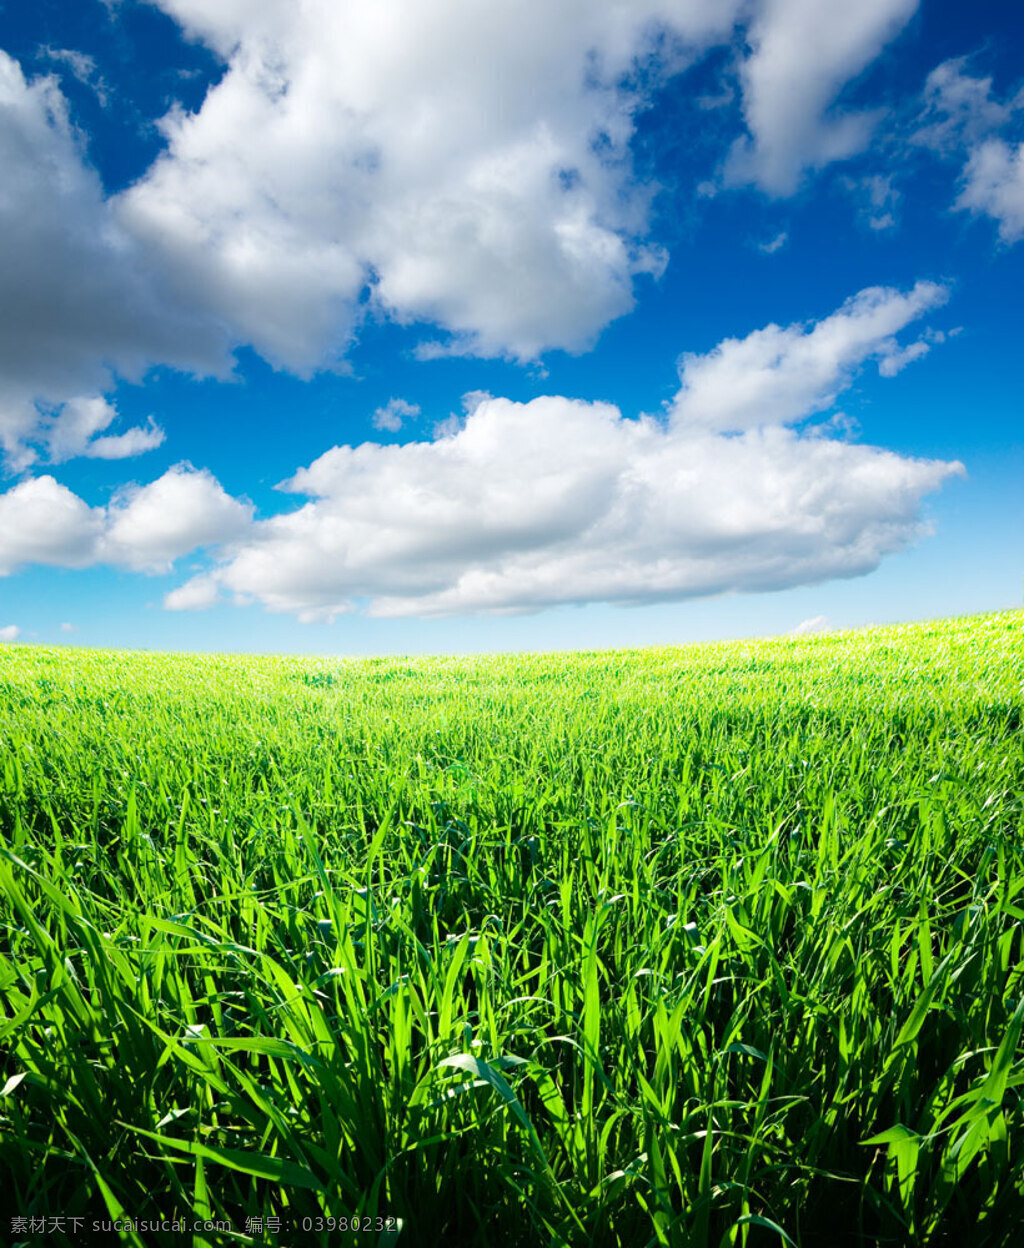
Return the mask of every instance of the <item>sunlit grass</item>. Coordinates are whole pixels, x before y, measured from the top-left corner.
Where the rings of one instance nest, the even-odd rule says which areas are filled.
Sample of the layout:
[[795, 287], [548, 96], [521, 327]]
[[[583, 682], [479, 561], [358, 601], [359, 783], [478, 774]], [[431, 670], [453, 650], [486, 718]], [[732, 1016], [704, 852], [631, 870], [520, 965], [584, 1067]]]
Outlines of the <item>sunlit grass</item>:
[[[193, 1242], [264, 1242], [243, 1232], [246, 1214], [400, 1218], [399, 1243], [670, 1245], [1010, 1244], [1023, 1221], [1024, 829], [1024, 613], [861, 632], [675, 649], [538, 656], [342, 661], [0, 648], [0, 1170], [17, 1213], [229, 1218], [236, 1232]], [[182, 1243], [181, 1235], [122, 1233], [124, 1243]], [[309, 1230], [279, 1242], [338, 1244], [339, 1235]]]

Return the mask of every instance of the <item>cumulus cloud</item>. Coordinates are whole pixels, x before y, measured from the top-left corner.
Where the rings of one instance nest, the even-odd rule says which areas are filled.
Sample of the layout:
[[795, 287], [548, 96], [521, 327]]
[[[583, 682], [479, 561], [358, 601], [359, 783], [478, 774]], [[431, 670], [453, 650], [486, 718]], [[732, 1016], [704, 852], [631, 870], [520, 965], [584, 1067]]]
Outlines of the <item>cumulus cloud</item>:
[[842, 87], [857, 76], [900, 31], [917, 8], [917, 0], [865, 0], [851, 5], [826, 5], [817, 0], [763, 0], [746, 35], [752, 51], [740, 67], [744, 109], [749, 135], [736, 141], [725, 169], [725, 181], [732, 184], [753, 183], [772, 195], [787, 195], [796, 190], [804, 172], [853, 155], [864, 148], [880, 115], [877, 111], [853, 111], [834, 108]]
[[[105, 507], [92, 507], [49, 474], [25, 479], [0, 496], [0, 575], [30, 563], [76, 568], [103, 562], [135, 571], [159, 573], [190, 552], [212, 548], [215, 562], [167, 596], [167, 607], [200, 610], [227, 594], [306, 618], [329, 617], [361, 607], [379, 615], [535, 610], [559, 604], [591, 602], [640, 603], [738, 591], [765, 590], [863, 574], [927, 530], [921, 518], [921, 499], [963, 468], [959, 464], [909, 458], [835, 438], [831, 423], [794, 428], [829, 406], [870, 359], [888, 376], [942, 336], [931, 332], [902, 343], [900, 333], [945, 298], [942, 288], [921, 282], [909, 292], [869, 288], [817, 323], [767, 327], [680, 361], [680, 389], [662, 417], [627, 418], [613, 405], [548, 396], [523, 404], [475, 391], [463, 396], [464, 413], [429, 441], [334, 447], [280, 487], [309, 500], [296, 509], [257, 522], [251, 504], [229, 496], [209, 472], [179, 464], [148, 485], [125, 487]], [[63, 436], [89, 445], [109, 414], [88, 406], [74, 409]]]
[[229, 496], [209, 472], [179, 464], [148, 485], [130, 487], [122, 491], [107, 509], [105, 531], [100, 553], [109, 560], [139, 570], [167, 570], [176, 558], [195, 549], [229, 541], [242, 535], [249, 526], [253, 510], [251, 506]]
[[92, 507], [49, 474], [26, 479], [0, 496], [0, 575], [7, 575], [26, 564], [81, 568], [105, 562], [137, 571], [166, 571], [177, 558], [199, 548], [231, 541], [244, 533], [252, 518], [252, 505], [230, 497], [210, 473], [179, 464], [148, 485], [126, 487], [105, 507]]
[[7, 575], [21, 565], [34, 563], [51, 566], [84, 567], [95, 560], [97, 547], [103, 532], [103, 512], [92, 508], [48, 474], [23, 481], [0, 496], [0, 575]]
[[431, 353], [505, 354], [529, 360], [550, 349], [585, 350], [604, 326], [632, 308], [634, 276], [662, 270], [666, 256], [646, 240], [649, 189], [634, 178], [629, 142], [649, 84], [682, 71], [711, 47], [731, 44], [737, 23], [746, 27], [749, 50], [740, 67], [748, 135], [736, 143], [727, 180], [756, 183], [774, 194], [790, 194], [804, 170], [850, 155], [866, 144], [874, 114], [830, 111], [844, 84], [858, 75], [906, 23], [918, 0], [867, 0], [836, 12], [813, 0], [563, 0], [468, 6], [460, 0], [385, 0], [373, 5], [244, 0], [212, 6], [202, 0], [152, 0], [226, 61], [227, 71], [196, 114], [172, 113], [163, 122], [169, 150], [122, 202], [124, 220], [172, 259], [177, 281], [270, 359], [292, 368], [314, 368], [353, 331], [357, 297], [370, 276], [374, 304], [401, 322], [430, 322], [451, 332], [448, 343], [429, 343]]
[[661, 253], [645, 245], [648, 193], [632, 176], [629, 146], [641, 94], [626, 82], [638, 61], [648, 62], [670, 34], [663, 72], [676, 72], [712, 43], [729, 38], [740, 0], [642, 0], [632, 5], [581, 0], [467, 6], [459, 0], [387, 0], [371, 5], [255, 0], [211, 6], [198, 0], [155, 0], [195, 38], [203, 40], [226, 61], [226, 71], [197, 114], [173, 113], [162, 124], [169, 148], [121, 204], [123, 220], [171, 261], [178, 288], [189, 301], [207, 307], [273, 362], [301, 371], [314, 368], [347, 344], [368, 281], [377, 307], [401, 322], [425, 321], [450, 331], [463, 351], [530, 359], [551, 348], [584, 350], [606, 324], [631, 309], [633, 277], [661, 266]]
[[0, 643], [9, 643], [15, 641], [20, 633], [20, 628], [16, 625], [11, 624], [0, 627]]
[[211, 606], [218, 591], [306, 618], [328, 618], [363, 605], [376, 615], [519, 611], [583, 602], [643, 603], [738, 591], [767, 590], [862, 574], [927, 531], [921, 516], [921, 499], [963, 468], [956, 463], [908, 458], [791, 427], [829, 405], [867, 359], [889, 360], [901, 350], [895, 334], [942, 299], [941, 290], [922, 283], [910, 292], [868, 289], [816, 325], [774, 326], [722, 344], [704, 356], [683, 356], [680, 391], [665, 418], [627, 419], [615, 406], [548, 395], [525, 404], [476, 394], [463, 423], [435, 441], [334, 447], [280, 487], [309, 500], [296, 510], [254, 523], [225, 562], [173, 592], [168, 607]]
[[[234, 348], [249, 344], [270, 362], [303, 375], [340, 364], [366, 310], [404, 324], [429, 326], [426, 353], [534, 358], [553, 349], [585, 351], [607, 324], [632, 309], [637, 278], [662, 271], [668, 257], [648, 232], [654, 187], [636, 177], [631, 148], [636, 119], [659, 85], [746, 28], [750, 46], [740, 71], [748, 135], [732, 154], [733, 180], [755, 182], [775, 194], [795, 188], [802, 170], [850, 153], [868, 133], [866, 115], [829, 113], [841, 89], [899, 29], [916, 0], [870, 0], [827, 16], [816, 0], [529, 0], [497, 5], [466, 5], [463, 0], [385, 0], [363, 5], [316, 0], [151, 0], [222, 59], [225, 72], [194, 113], [175, 105], [159, 123], [167, 147], [132, 188], [106, 197], [55, 75], [28, 80], [15, 61], [0, 52], [0, 222], [7, 260], [0, 273], [0, 443], [11, 466], [24, 469], [40, 454], [33, 441], [55, 408], [84, 396], [100, 399], [120, 376], [137, 379], [154, 363], [205, 374], [228, 372]], [[43, 50], [53, 65], [103, 91], [97, 66], [74, 49]], [[153, 428], [95, 439], [91, 454], [127, 455], [155, 444]]]
[[145, 253], [120, 224], [94, 172], [89, 166], [57, 81], [50, 76], [28, 82], [17, 63], [0, 50], [0, 166], [5, 172], [0, 200], [0, 232], [4, 241], [4, 263], [0, 268], [0, 445], [13, 467], [26, 467], [38, 454], [29, 446], [56, 406], [109, 390], [115, 374], [138, 379], [154, 359], [182, 368], [210, 371], [225, 364], [225, 335], [213, 323], [171, 299]]
[[196, 576], [168, 593], [164, 599], [164, 606], [170, 610], [203, 610], [213, 606], [220, 600], [220, 588], [215, 577], [208, 574]]
[[165, 439], [165, 434], [150, 415], [145, 426], [135, 426], [120, 434], [95, 438], [87, 443], [82, 453], [85, 457], [113, 460], [133, 457], [162, 445]]
[[372, 419], [373, 427], [390, 432], [396, 432], [400, 431], [405, 420], [414, 419], [420, 415], [420, 407], [403, 399], [392, 397], [387, 404], [375, 410]]
[[919, 282], [907, 293], [879, 287], [865, 289], [831, 315], [809, 327], [799, 324], [782, 327], [772, 324], [741, 339], [727, 339], [705, 355], [684, 354], [681, 361], [681, 387], [670, 408], [674, 422], [690, 428], [721, 432], [736, 432], [773, 424], [791, 424], [829, 407], [863, 361], [875, 357], [884, 376], [899, 370], [886, 361], [905, 363], [928, 349], [901, 347], [895, 335], [924, 313], [941, 305], [949, 295], [945, 288], [930, 282]]
[[122, 434], [99, 436], [117, 419], [116, 407], [101, 397], [77, 397], [62, 404], [45, 429], [45, 438], [51, 463], [60, 463], [79, 456], [103, 459], [119, 459], [131, 457], [160, 446], [165, 438], [164, 432], [150, 416], [146, 426], [134, 426]]

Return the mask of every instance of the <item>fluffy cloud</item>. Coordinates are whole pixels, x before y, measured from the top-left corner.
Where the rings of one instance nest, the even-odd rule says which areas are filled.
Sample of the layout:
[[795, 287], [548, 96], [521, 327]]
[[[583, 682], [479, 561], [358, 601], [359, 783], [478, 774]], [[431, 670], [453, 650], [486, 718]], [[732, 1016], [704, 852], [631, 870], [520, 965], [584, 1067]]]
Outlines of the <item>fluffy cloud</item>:
[[133, 457], [162, 445], [165, 439], [164, 432], [150, 415], [145, 426], [135, 426], [120, 434], [94, 438], [86, 444], [81, 452], [86, 457], [113, 460]]
[[721, 432], [742, 431], [766, 425], [794, 423], [832, 405], [838, 393], [849, 384], [853, 371], [869, 358], [876, 357], [883, 376], [899, 371], [890, 361], [905, 363], [928, 350], [924, 341], [909, 348], [901, 347], [894, 336], [914, 320], [945, 301], [948, 291], [932, 282], [920, 282], [907, 294], [886, 288], [869, 288], [859, 293], [836, 312], [809, 328], [800, 324], [783, 327], [772, 324], [741, 339], [727, 339], [704, 356], [685, 354], [681, 362], [681, 388], [672, 405], [673, 420], [689, 428]]
[[164, 601], [164, 606], [170, 610], [203, 610], [213, 606], [220, 600], [220, 589], [216, 577], [209, 574], [203, 574], [192, 578], [166, 595]]
[[15, 641], [20, 633], [20, 628], [16, 625], [10, 624], [0, 628], [0, 643], [9, 643]]
[[0, 496], [0, 575], [7, 575], [23, 564], [33, 563], [51, 566], [83, 567], [94, 561], [103, 530], [103, 512], [99, 509], [92, 509], [79, 497], [48, 475], [26, 480]]
[[[188, 552], [215, 547], [215, 564], [168, 595], [167, 607], [192, 610], [211, 605], [225, 592], [306, 618], [328, 617], [363, 606], [380, 615], [532, 610], [559, 604], [596, 601], [637, 603], [747, 590], [766, 590], [865, 573], [922, 533], [921, 499], [962, 466], [914, 459], [836, 439], [828, 422], [799, 431], [793, 427], [828, 407], [870, 358], [889, 376], [941, 337], [935, 333], [901, 343], [899, 333], [945, 298], [943, 289], [921, 282], [909, 292], [869, 288], [817, 324], [767, 327], [680, 361], [680, 388], [664, 417], [627, 419], [612, 405], [548, 396], [523, 405], [478, 391], [466, 396], [465, 415], [430, 441], [334, 447], [281, 487], [310, 500], [293, 511], [255, 522], [251, 505], [229, 496], [210, 474], [181, 464], [148, 485], [126, 487], [106, 507], [92, 507], [49, 475], [28, 478], [0, 496], [0, 575], [28, 563], [79, 568], [102, 562], [137, 571], [165, 571]], [[110, 414], [85, 404], [72, 408], [61, 436], [88, 447]]]
[[152, 0], [226, 61], [227, 71], [196, 114], [173, 113], [163, 122], [169, 150], [122, 202], [122, 219], [168, 257], [187, 301], [208, 308], [272, 361], [298, 370], [313, 368], [344, 345], [357, 317], [357, 298], [369, 279], [376, 306], [402, 322], [430, 322], [453, 336], [430, 350], [533, 358], [547, 349], [584, 350], [607, 323], [631, 309], [635, 275], [660, 270], [665, 256], [645, 241], [650, 193], [633, 178], [630, 150], [635, 115], [647, 99], [637, 79], [658, 80], [684, 69], [711, 47], [731, 43], [737, 22], [746, 26], [750, 50], [740, 67], [748, 135], [737, 142], [727, 171], [731, 182], [753, 181], [776, 195], [793, 192], [803, 171], [852, 154], [866, 143], [874, 113], [829, 112], [845, 83], [858, 75], [906, 23], [918, 0], [867, 0], [836, 12], [814, 0], [574, 0], [467, 6], [462, 0], [382, 0], [372, 5], [276, 0]]
[[862, 151], [880, 114], [869, 111], [830, 111], [844, 85], [859, 74], [902, 28], [917, 8], [917, 0], [867, 0], [845, 5], [823, 4], [818, 0], [763, 0], [746, 35], [752, 51], [742, 65], [743, 107], [750, 135], [736, 142], [725, 170], [726, 181], [734, 184], [752, 182], [773, 195], [789, 195], [796, 189], [805, 170], [816, 168]]
[[79, 397], [63, 403], [44, 432], [51, 462], [59, 463], [78, 456], [102, 459], [119, 459], [131, 457], [160, 446], [166, 437], [150, 416], [147, 426], [136, 426], [119, 435], [96, 436], [106, 431], [117, 416], [116, 408], [101, 397], [86, 398]]
[[531, 358], [550, 348], [585, 349], [608, 322], [631, 309], [633, 275], [660, 267], [661, 253], [644, 246], [648, 192], [632, 178], [629, 144], [641, 95], [625, 81], [636, 64], [655, 55], [659, 30], [671, 34], [663, 72], [676, 71], [709, 45], [729, 37], [741, 0], [601, 0], [525, 0], [503, 5], [467, 5], [461, 0], [381, 0], [373, 5], [255, 0], [211, 6], [196, 0], [156, 0], [191, 36], [206, 41], [228, 64], [197, 115], [172, 114], [163, 122], [169, 150], [121, 203], [123, 221], [170, 260], [181, 297], [208, 308], [273, 362], [301, 371], [314, 368], [347, 344], [368, 281], [377, 306], [399, 321], [427, 321], [455, 335], [457, 350]]
[[47, 77], [28, 83], [16, 62], [0, 51], [0, 166], [5, 172], [0, 199], [0, 232], [4, 241], [4, 264], [0, 268], [0, 445], [15, 468], [25, 466], [36, 457], [26, 443], [37, 437], [49, 411], [65, 402], [101, 393], [111, 385], [113, 373], [138, 378], [153, 359], [184, 368], [212, 369], [224, 363], [224, 334], [201, 316], [183, 310], [166, 293], [146, 255], [119, 224], [94, 172], [89, 168], [56, 80]]
[[640, 603], [738, 591], [768, 590], [864, 573], [926, 531], [920, 515], [921, 498], [962, 469], [959, 464], [913, 459], [789, 427], [828, 406], [866, 360], [893, 358], [898, 330], [942, 300], [942, 291], [922, 283], [908, 294], [878, 289], [865, 291], [815, 326], [770, 327], [681, 362], [681, 388], [666, 418], [626, 419], [614, 406], [549, 396], [524, 404], [477, 395], [463, 424], [432, 442], [334, 447], [281, 487], [311, 500], [296, 510], [256, 523], [223, 565], [180, 587], [166, 601], [173, 608], [210, 606], [220, 589], [305, 618], [327, 618], [365, 604], [376, 615], [534, 610], [553, 605], [594, 601]]
[[106, 507], [93, 508], [49, 475], [26, 479], [0, 496], [0, 575], [7, 575], [28, 563], [77, 568], [105, 562], [135, 570], [156, 572], [168, 569], [176, 558], [199, 548], [229, 541], [244, 534], [252, 515], [252, 507], [227, 495], [217, 481], [208, 473], [180, 464], [150, 484], [126, 488]]
[[108, 560], [137, 570], [166, 571], [176, 558], [198, 548], [228, 542], [241, 536], [249, 526], [253, 510], [251, 506], [229, 496], [209, 472], [180, 464], [149, 485], [131, 487], [121, 492], [107, 509], [105, 534], [99, 553]]
[[[637, 275], [660, 272], [667, 257], [647, 232], [653, 188], [635, 177], [631, 149], [635, 120], [658, 85], [746, 27], [751, 48], [741, 67], [748, 136], [733, 153], [732, 173], [776, 193], [795, 187], [801, 170], [852, 151], [867, 133], [864, 116], [827, 114], [844, 82], [863, 68], [905, 20], [915, 0], [870, 0], [836, 15], [811, 0], [528, 0], [490, 6], [455, 0], [380, 0], [372, 5], [320, 0], [151, 0], [222, 58], [225, 72], [194, 114], [174, 106], [160, 124], [167, 148], [135, 185], [115, 197], [105, 195], [54, 75], [28, 81], [14, 60], [0, 52], [0, 222], [7, 260], [0, 274], [0, 446], [16, 469], [34, 462], [39, 432], [60, 404], [107, 393], [117, 377], [138, 378], [154, 363], [206, 374], [228, 371], [233, 348], [248, 343], [274, 364], [303, 374], [339, 364], [365, 311], [442, 332], [424, 351], [533, 359], [549, 349], [585, 350], [608, 323], [632, 309]], [[157, 432], [145, 429], [89, 442], [90, 454], [127, 455], [152, 446]], [[51, 63], [103, 90], [97, 67], [73, 49], [49, 49]]]

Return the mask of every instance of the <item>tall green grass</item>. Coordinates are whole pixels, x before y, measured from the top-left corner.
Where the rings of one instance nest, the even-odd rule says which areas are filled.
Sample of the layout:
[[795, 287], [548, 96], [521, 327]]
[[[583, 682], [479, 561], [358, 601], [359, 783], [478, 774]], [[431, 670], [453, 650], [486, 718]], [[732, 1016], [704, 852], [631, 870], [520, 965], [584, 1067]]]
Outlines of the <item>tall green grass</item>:
[[[660, 650], [507, 657], [339, 661], [0, 648], [0, 1164], [10, 1208], [19, 1214], [220, 1218], [234, 1231], [194, 1235], [194, 1244], [273, 1241], [244, 1229], [246, 1216], [282, 1217], [281, 1243], [632, 1245], [1011, 1245], [1024, 1224], [1024, 733], [1024, 614], [1018, 613], [817, 637]], [[323, 1217], [396, 1218], [390, 1230], [343, 1234], [310, 1228]], [[183, 1243], [182, 1235], [121, 1231], [122, 1243]]]

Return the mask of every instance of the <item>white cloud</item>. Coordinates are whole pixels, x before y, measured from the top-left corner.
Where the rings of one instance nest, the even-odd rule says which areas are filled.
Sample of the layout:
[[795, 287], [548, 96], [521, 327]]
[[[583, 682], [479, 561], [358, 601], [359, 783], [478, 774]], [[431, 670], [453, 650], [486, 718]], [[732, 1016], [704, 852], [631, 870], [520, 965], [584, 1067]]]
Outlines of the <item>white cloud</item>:
[[137, 379], [154, 359], [178, 367], [211, 370], [225, 365], [223, 329], [175, 303], [157, 277], [148, 257], [118, 222], [94, 171], [89, 167], [56, 79], [47, 76], [28, 83], [17, 63], [0, 50], [0, 166], [4, 171], [0, 218], [5, 260], [0, 269], [0, 445], [12, 467], [25, 467], [37, 456], [28, 444], [39, 436], [49, 412], [63, 403], [110, 389], [114, 373]]
[[25, 480], [0, 496], [0, 575], [7, 575], [21, 565], [32, 563], [52, 566], [83, 567], [94, 561], [96, 549], [103, 530], [103, 514], [101, 510], [91, 508], [79, 497], [48, 475]]
[[50, 425], [47, 434], [49, 457], [52, 463], [59, 463], [82, 454], [92, 439], [110, 425], [116, 416], [116, 409], [101, 397], [84, 398], [79, 396], [64, 403]]
[[1000, 138], [990, 138], [977, 146], [973, 151], [963, 172], [963, 187], [954, 207], [988, 215], [998, 222], [1000, 238], [1006, 243], [1013, 243], [1024, 237], [1024, 143], [1012, 146]]
[[750, 136], [736, 141], [725, 170], [727, 184], [754, 183], [772, 195], [787, 195], [796, 190], [805, 171], [854, 155], [865, 147], [880, 113], [868, 111], [844, 111], [833, 107], [843, 86], [857, 76], [901, 30], [917, 8], [917, 0], [861, 0], [856, 4], [824, 4], [819, 0], [763, 0], [746, 35], [752, 50], [740, 68], [744, 112]]
[[165, 440], [165, 434], [150, 415], [145, 426], [135, 426], [118, 435], [110, 435], [95, 439], [88, 443], [83, 453], [86, 457], [111, 460], [115, 460], [133, 457], [162, 445]]
[[1006, 136], [1024, 112], [1024, 87], [1003, 101], [993, 94], [992, 78], [973, 76], [967, 71], [969, 60], [963, 57], [944, 62], [929, 74], [922, 98], [922, 108], [911, 141], [941, 154], [965, 160], [960, 176], [961, 189], [953, 208], [987, 215], [997, 222], [1001, 240], [1009, 245], [1024, 237], [1024, 144]]
[[895, 348], [879, 360], [878, 368], [881, 376], [888, 377], [895, 376], [910, 363], [923, 357], [930, 351], [930, 345], [928, 341], [921, 339], [903, 346]]
[[16, 625], [12, 624], [0, 627], [0, 643], [9, 643], [15, 641], [20, 633], [20, 628]]
[[759, 244], [758, 248], [762, 253], [770, 255], [775, 253], [785, 246], [788, 240], [788, 233], [785, 231], [781, 231], [770, 240], [766, 242]]
[[106, 507], [93, 508], [49, 475], [26, 479], [0, 496], [0, 575], [8, 575], [25, 563], [80, 568], [103, 562], [141, 571], [167, 570], [176, 558], [200, 548], [230, 541], [244, 534], [252, 515], [252, 506], [227, 495], [210, 473], [179, 464], [148, 485], [127, 487]]
[[[224, 375], [234, 348], [248, 343], [274, 364], [303, 374], [340, 364], [366, 309], [404, 324], [430, 326], [425, 353], [503, 355], [530, 361], [549, 349], [585, 350], [608, 323], [633, 308], [635, 279], [662, 271], [668, 257], [647, 232], [653, 188], [637, 179], [630, 153], [635, 121], [658, 85], [746, 27], [752, 48], [741, 68], [749, 141], [734, 153], [733, 172], [777, 194], [796, 185], [801, 170], [850, 152], [868, 133], [864, 114], [829, 115], [840, 88], [875, 56], [914, 8], [914, 0], [868, 0], [832, 13], [814, 0], [530, 0], [488, 6], [457, 0], [381, 0], [369, 5], [326, 0], [152, 0], [223, 59], [225, 72], [195, 113], [174, 106], [161, 123], [167, 149], [130, 189], [106, 197], [54, 75], [27, 81], [16, 61], [0, 52], [0, 223], [6, 258], [0, 274], [0, 443], [11, 467], [27, 467], [48, 415], [68, 401], [107, 394], [118, 377], [139, 379], [152, 364]], [[91, 453], [119, 457], [155, 446], [156, 429], [95, 438]], [[101, 89], [93, 64], [79, 52], [57, 48], [48, 51], [52, 63]]]
[[207, 574], [196, 576], [168, 593], [164, 599], [164, 607], [170, 610], [203, 610], [215, 605], [220, 597], [220, 588], [215, 577]]
[[77, 626], [69, 622], [62, 622], [60, 626], [60, 631], [64, 633], [73, 633], [79, 631]]
[[733, 173], [779, 194], [794, 190], [801, 172], [862, 147], [870, 130], [868, 114], [826, 114], [845, 82], [860, 73], [912, 14], [917, 0], [868, 0], [835, 13], [815, 0], [564, 0], [467, 6], [463, 0], [381, 0], [371, 6], [285, 0], [153, 0], [226, 61], [226, 72], [196, 113], [173, 112], [162, 123], [169, 149], [121, 202], [121, 220], [167, 259], [182, 299], [208, 310], [273, 362], [302, 372], [344, 351], [360, 313], [359, 298], [369, 279], [375, 307], [401, 322], [428, 322], [450, 332], [449, 341], [428, 343], [428, 352], [535, 358], [547, 349], [585, 350], [608, 323], [631, 309], [635, 276], [664, 268], [665, 253], [646, 241], [649, 189], [634, 179], [630, 149], [635, 116], [648, 97], [627, 77], [640, 62], [654, 81], [680, 72], [711, 47], [731, 43], [736, 22], [746, 23], [753, 50], [741, 66], [749, 139], [734, 152]]
[[119, 459], [131, 457], [160, 446], [166, 437], [150, 416], [146, 427], [136, 426], [119, 435], [96, 436], [108, 428], [117, 416], [116, 407], [101, 397], [76, 397], [63, 403], [44, 431], [51, 463], [59, 463], [80, 456], [102, 459]]
[[826, 615], [816, 615], [800, 622], [791, 632], [793, 636], [831, 631], [832, 627], [831, 622]]
[[106, 107], [109, 101], [109, 87], [98, 71], [95, 59], [90, 55], [77, 50], [46, 46], [40, 49], [39, 56], [56, 64], [66, 66], [75, 79], [93, 91], [102, 107]]
[[636, 59], [654, 54], [659, 27], [673, 34], [666, 72], [677, 70], [710, 44], [728, 38], [741, 0], [642, 0], [628, 5], [609, 0], [523, 0], [505, 5], [466, 5], [463, 0], [383, 0], [373, 5], [251, 0], [213, 6], [193, 0], [157, 0], [161, 7], [226, 60], [227, 71], [196, 114], [174, 113], [163, 122], [169, 150], [122, 200], [123, 220], [169, 259], [182, 297], [212, 311], [272, 361], [300, 371], [312, 369], [347, 345], [368, 279], [376, 306], [399, 321], [428, 321], [452, 333], [460, 350], [529, 359], [550, 348], [585, 349], [607, 323], [631, 309], [633, 276], [662, 265], [661, 253], [644, 246], [648, 194], [632, 177], [629, 146], [640, 96], [624, 82]]
[[962, 470], [960, 464], [914, 459], [834, 439], [817, 427], [806, 435], [787, 427], [830, 404], [868, 358], [890, 359], [901, 350], [893, 335], [943, 298], [939, 289], [922, 284], [909, 293], [869, 289], [814, 326], [773, 327], [724, 343], [704, 357], [684, 356], [681, 389], [667, 419], [627, 419], [612, 405], [549, 396], [524, 404], [480, 395], [460, 426], [436, 441], [334, 447], [281, 486], [310, 500], [296, 510], [255, 523], [222, 565], [173, 592], [169, 606], [211, 605], [215, 589], [306, 618], [328, 618], [364, 603], [377, 615], [533, 610], [559, 604], [594, 602], [641, 603], [739, 591], [767, 590], [862, 574], [927, 531], [920, 514], [922, 497]]
[[403, 399], [392, 397], [384, 407], [377, 408], [372, 417], [373, 426], [379, 429], [391, 432], [396, 432], [400, 431], [405, 420], [414, 419], [420, 415], [420, 407]]
[[911, 141], [916, 144], [944, 154], [957, 153], [965, 146], [972, 146], [1007, 123], [1024, 101], [1024, 91], [1014, 99], [1002, 102], [993, 96], [991, 77], [976, 77], [966, 72], [970, 58], [960, 57], [945, 61], [928, 74], [922, 97], [922, 106]]
[[720, 432], [741, 431], [768, 425], [793, 423], [831, 406], [839, 392], [849, 384], [853, 371], [869, 358], [879, 358], [881, 367], [891, 358], [907, 363], [907, 348], [901, 347], [894, 337], [907, 325], [946, 300], [948, 291], [934, 283], [920, 282], [906, 295], [888, 288], [867, 288], [810, 329], [800, 324], [784, 327], [772, 324], [741, 339], [727, 339], [704, 356], [685, 354], [681, 361], [681, 388], [672, 405], [673, 420], [686, 427]]
[[162, 571], [187, 552], [214, 547], [214, 563], [167, 596], [168, 608], [207, 608], [224, 593], [307, 619], [329, 617], [364, 606], [377, 615], [526, 611], [561, 604], [600, 601], [627, 604], [784, 587], [862, 574], [928, 530], [921, 517], [921, 499], [963, 468], [955, 463], [913, 459], [836, 439], [827, 423], [801, 433], [790, 427], [830, 405], [868, 359], [877, 358], [888, 373], [920, 350], [895, 338], [908, 323], [942, 301], [944, 292], [923, 282], [908, 293], [869, 289], [815, 325], [771, 326], [681, 361], [681, 388], [665, 419], [626, 419], [613, 405], [549, 396], [524, 404], [474, 391], [463, 398], [464, 416], [433, 441], [332, 448], [281, 487], [309, 499], [296, 510], [255, 522], [250, 504], [230, 497], [210, 474], [181, 464], [148, 485], [125, 488], [108, 506], [92, 508], [49, 475], [25, 480], [0, 496], [0, 574], [30, 562], [78, 568], [104, 562], [136, 571]]
[[107, 510], [107, 522], [102, 551], [109, 561], [144, 570], [166, 570], [176, 558], [195, 549], [232, 540], [242, 535], [249, 525], [253, 510], [251, 506], [229, 496], [209, 472], [179, 464], [149, 485], [124, 489]]
[[897, 223], [896, 213], [901, 197], [890, 176], [873, 175], [862, 178], [852, 186], [863, 194], [866, 202], [863, 214], [870, 228], [876, 231], [883, 231], [894, 227]]

